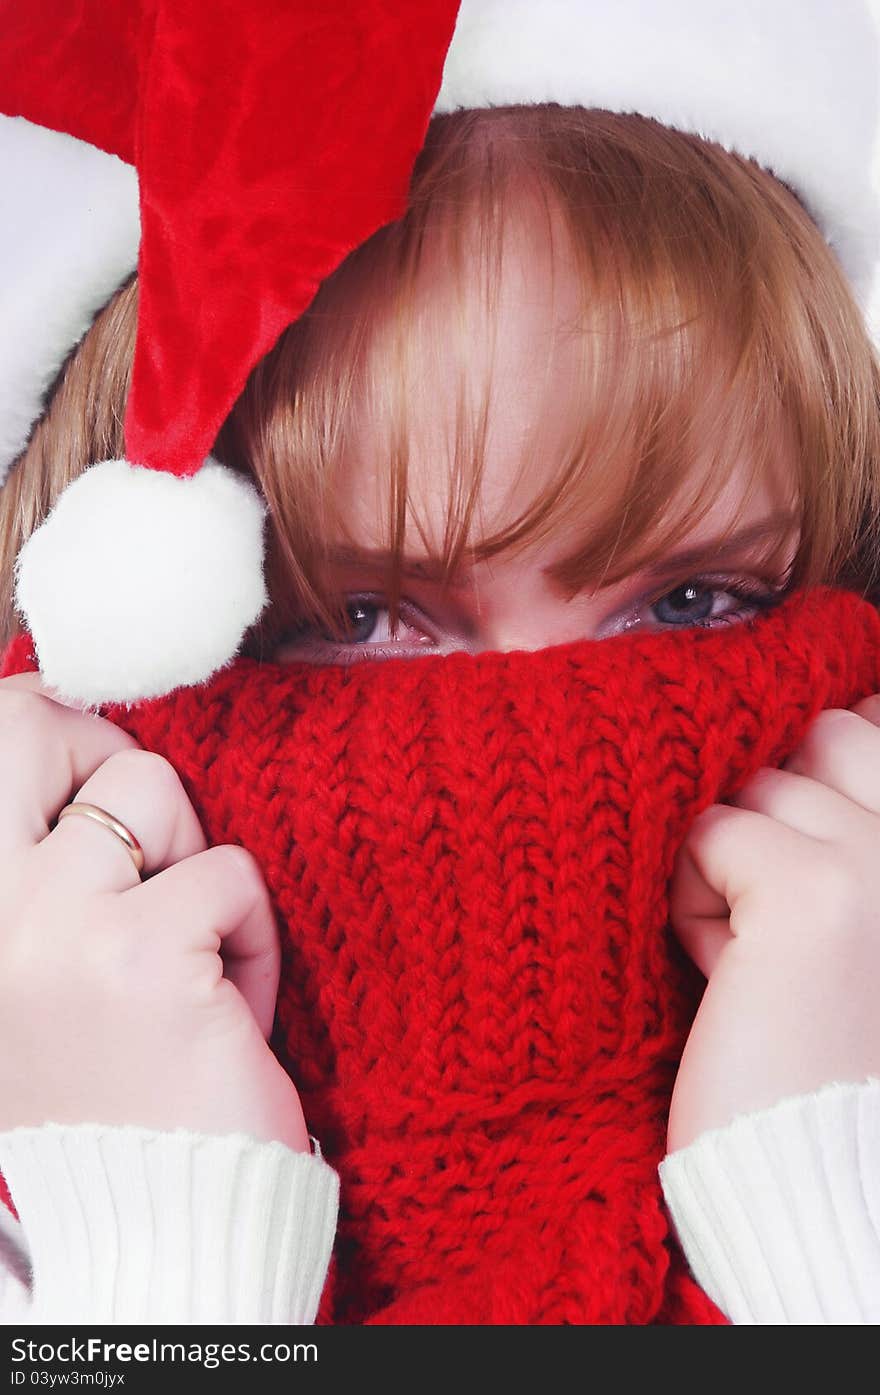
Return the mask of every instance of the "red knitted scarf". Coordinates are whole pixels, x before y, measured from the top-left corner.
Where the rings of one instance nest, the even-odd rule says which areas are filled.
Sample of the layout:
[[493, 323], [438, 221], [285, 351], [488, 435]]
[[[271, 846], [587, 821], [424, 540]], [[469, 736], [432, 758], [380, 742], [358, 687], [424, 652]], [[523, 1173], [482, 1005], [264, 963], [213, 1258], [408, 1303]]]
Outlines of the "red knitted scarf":
[[[334, 1273], [322, 1306], [323, 1321], [421, 1323], [713, 1323], [721, 1318], [689, 1278], [671, 1235], [657, 1177], [674, 1074], [702, 984], [667, 931], [667, 885], [675, 852], [696, 812], [732, 791], [761, 765], [782, 763], [821, 707], [846, 706], [880, 688], [880, 617], [867, 603], [842, 592], [814, 591], [746, 625], [577, 643], [532, 654], [455, 656], [337, 668], [285, 667], [240, 659], [205, 686], [105, 714], [175, 765], [211, 842], [241, 842], [260, 860], [286, 944], [275, 1044], [302, 1093], [307, 1120], [342, 1179], [342, 1214]], [[8, 650], [5, 673], [30, 667], [26, 638]]]

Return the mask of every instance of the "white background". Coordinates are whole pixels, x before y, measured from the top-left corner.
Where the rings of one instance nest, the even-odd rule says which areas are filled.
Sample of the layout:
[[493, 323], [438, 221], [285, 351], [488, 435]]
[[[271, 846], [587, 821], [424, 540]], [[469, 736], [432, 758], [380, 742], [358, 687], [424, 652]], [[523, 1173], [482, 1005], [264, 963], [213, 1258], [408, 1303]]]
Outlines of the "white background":
[[[874, 290], [868, 305], [868, 318], [874, 333], [875, 340], [880, 344], [880, 273], [875, 279]], [[876, 197], [880, 202], [880, 130], [879, 128], [875, 140], [873, 167], [873, 172]], [[878, 42], [880, 42], [880, 0], [868, 0], [868, 6], [872, 13], [878, 29]], [[880, 106], [880, 91], [878, 91], [878, 106]], [[833, 5], [834, 0], [826, 0]], [[880, 74], [878, 74], [878, 84], [880, 84]]]

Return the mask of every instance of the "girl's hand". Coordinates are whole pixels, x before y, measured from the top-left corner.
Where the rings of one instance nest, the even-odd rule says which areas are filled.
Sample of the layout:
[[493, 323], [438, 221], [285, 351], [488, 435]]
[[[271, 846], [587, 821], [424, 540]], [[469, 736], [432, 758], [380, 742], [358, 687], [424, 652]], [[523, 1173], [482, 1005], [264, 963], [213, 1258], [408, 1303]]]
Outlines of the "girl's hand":
[[685, 1146], [703, 1131], [831, 1082], [857, 1082], [880, 1072], [880, 808], [880, 694], [848, 710], [827, 710], [815, 718], [802, 744], [781, 770], [761, 769], [728, 804], [711, 806], [697, 818], [677, 858], [671, 886], [671, 921], [683, 945], [709, 981], [682, 1057], [672, 1099], [668, 1136], [669, 1152]]
[[[46, 1122], [126, 1124], [217, 1133], [242, 1132], [307, 1151], [308, 1141], [297, 1091], [267, 1046], [279, 979], [280, 949], [270, 901], [257, 865], [244, 849], [234, 846], [209, 847], [174, 768], [104, 719], [65, 707], [42, 692], [38, 674], [0, 680], [0, 1130]], [[51, 828], [62, 807], [76, 799], [99, 805], [131, 829], [145, 850], [144, 884], [122, 840], [89, 818], [74, 816]]]

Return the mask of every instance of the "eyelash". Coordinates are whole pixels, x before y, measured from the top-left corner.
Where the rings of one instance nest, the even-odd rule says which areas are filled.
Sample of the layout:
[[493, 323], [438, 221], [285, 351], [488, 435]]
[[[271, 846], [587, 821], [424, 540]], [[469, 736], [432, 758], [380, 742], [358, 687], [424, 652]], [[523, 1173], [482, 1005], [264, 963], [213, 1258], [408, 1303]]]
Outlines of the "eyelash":
[[[651, 593], [631, 606], [630, 614], [652, 608], [665, 598], [688, 586], [729, 596], [753, 609], [757, 615], [779, 605], [789, 592], [788, 586], [779, 582], [762, 585], [741, 577], [702, 576], [698, 575]], [[328, 665], [400, 658], [402, 646], [399, 642], [391, 645], [343, 643], [330, 636], [319, 636], [306, 625], [292, 637], [301, 641], [304, 654], [311, 648], [311, 659]], [[656, 632], [668, 633], [677, 629], [714, 629], [745, 622], [739, 609], [718, 616], [688, 622], [678, 626], [668, 625]], [[424, 630], [426, 617], [420, 608], [402, 600], [399, 610], [399, 621]], [[382, 610], [382, 595], [375, 593], [350, 593], [345, 599], [347, 606], [366, 605]], [[638, 627], [642, 623], [637, 620], [613, 633], [619, 634]]]
[[[763, 586], [753, 581], [740, 577], [698, 576], [686, 578], [672, 586], [665, 585], [661, 591], [652, 593], [637, 603], [636, 610], [649, 609], [665, 598], [689, 586], [730, 596], [736, 600], [745, 603], [759, 613], [775, 608], [789, 593], [789, 587], [783, 582], [767, 583]], [[711, 618], [693, 621], [678, 628], [701, 628], [714, 629], [726, 625], [743, 623], [740, 612], [736, 611]]]
[[[343, 643], [336, 641], [334, 637], [326, 636], [315, 639], [307, 638], [305, 644], [320, 645], [322, 662], [332, 665], [336, 663], [352, 663], [397, 658], [401, 657], [401, 644], [394, 644], [386, 647], [376, 644]], [[398, 620], [406, 625], [408, 615], [413, 620], [413, 628], [419, 627], [423, 629], [427, 618], [420, 609], [405, 601], [401, 601], [398, 610]], [[374, 606], [381, 612], [383, 598], [379, 593], [351, 593], [345, 599], [346, 606], [355, 606], [359, 604]]]

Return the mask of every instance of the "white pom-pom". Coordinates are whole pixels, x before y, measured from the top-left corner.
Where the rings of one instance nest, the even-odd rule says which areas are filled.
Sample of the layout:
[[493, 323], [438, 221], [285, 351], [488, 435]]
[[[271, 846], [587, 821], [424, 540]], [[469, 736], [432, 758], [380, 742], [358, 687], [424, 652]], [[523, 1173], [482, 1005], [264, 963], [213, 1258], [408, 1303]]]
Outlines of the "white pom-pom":
[[42, 676], [61, 696], [95, 706], [108, 702], [133, 702], [205, 680], [233, 659], [246, 631], [260, 615], [268, 600], [262, 568], [265, 501], [245, 478], [209, 459], [195, 475], [184, 479], [114, 459], [91, 467], [65, 490], [47, 519], [22, 548], [16, 566], [16, 604], [33, 638]]

